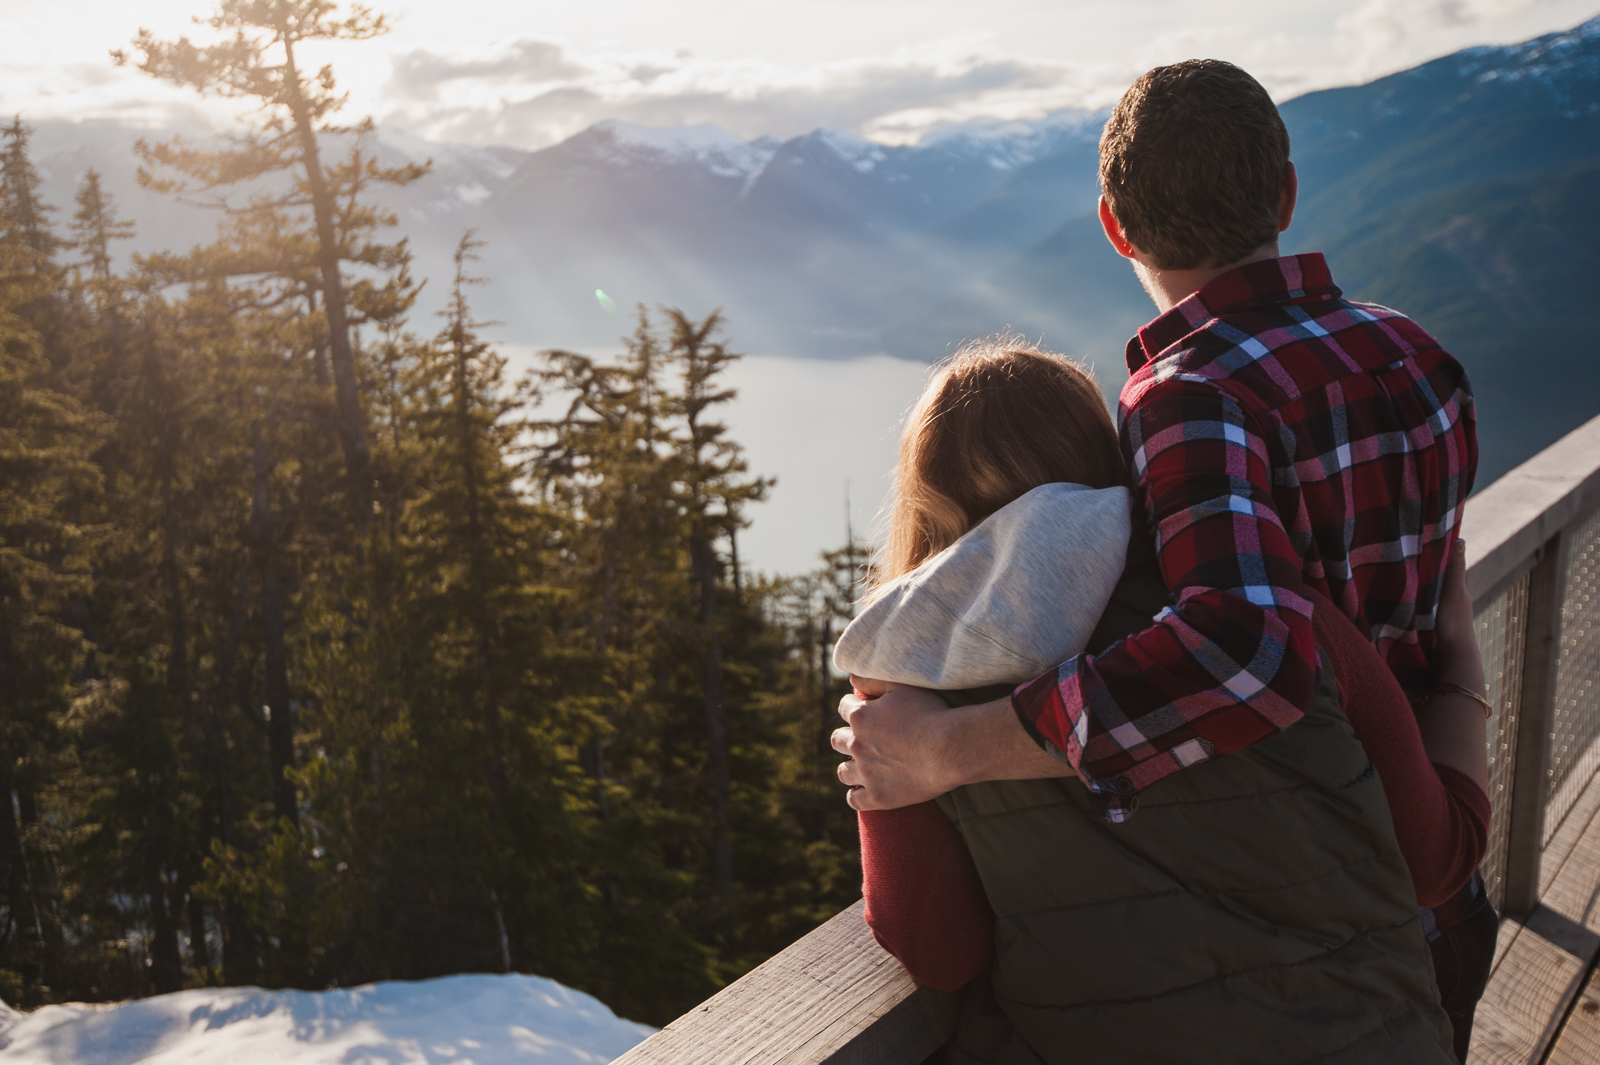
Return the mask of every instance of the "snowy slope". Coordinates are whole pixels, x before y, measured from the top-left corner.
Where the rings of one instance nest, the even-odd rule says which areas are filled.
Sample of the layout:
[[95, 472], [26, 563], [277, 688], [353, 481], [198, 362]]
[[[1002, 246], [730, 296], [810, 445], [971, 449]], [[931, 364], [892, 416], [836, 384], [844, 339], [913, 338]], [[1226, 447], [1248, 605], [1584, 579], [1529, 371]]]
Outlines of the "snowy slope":
[[751, 143], [711, 124], [672, 128], [654, 128], [618, 121], [603, 121], [589, 129], [590, 138], [598, 143], [591, 150], [604, 159], [606, 146], [610, 148], [608, 163], [620, 167], [635, 165], [657, 168], [665, 162], [698, 166], [719, 177], [746, 178], [760, 170], [773, 155], [776, 142], [766, 138]]
[[618, 1056], [654, 1031], [617, 1017], [598, 1000], [542, 977], [466, 974], [419, 982], [389, 982], [323, 992], [271, 991], [249, 987], [196, 989], [117, 1004], [48, 1006], [26, 1015], [0, 1006], [0, 1056], [9, 1065], [440, 1065], [506, 1065], [535, 1062], [545, 1065], [597, 1065]]

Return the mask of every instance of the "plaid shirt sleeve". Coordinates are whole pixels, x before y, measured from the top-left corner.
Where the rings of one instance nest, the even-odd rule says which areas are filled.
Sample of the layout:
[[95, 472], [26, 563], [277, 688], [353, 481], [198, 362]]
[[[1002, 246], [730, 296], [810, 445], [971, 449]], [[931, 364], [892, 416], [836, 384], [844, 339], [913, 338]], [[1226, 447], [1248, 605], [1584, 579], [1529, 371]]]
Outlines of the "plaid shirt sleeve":
[[1131, 794], [1187, 766], [1238, 750], [1296, 722], [1310, 705], [1316, 685], [1316, 653], [1301, 565], [1273, 503], [1271, 463], [1266, 442], [1247, 412], [1213, 381], [1183, 373], [1152, 382], [1124, 412], [1121, 439], [1154, 528], [1159, 565], [1178, 602], [1155, 618], [1153, 625], [1094, 656], [1081, 655], [1016, 690], [1012, 701], [1024, 725], [1050, 752], [1074, 768], [1116, 822], [1132, 812]]

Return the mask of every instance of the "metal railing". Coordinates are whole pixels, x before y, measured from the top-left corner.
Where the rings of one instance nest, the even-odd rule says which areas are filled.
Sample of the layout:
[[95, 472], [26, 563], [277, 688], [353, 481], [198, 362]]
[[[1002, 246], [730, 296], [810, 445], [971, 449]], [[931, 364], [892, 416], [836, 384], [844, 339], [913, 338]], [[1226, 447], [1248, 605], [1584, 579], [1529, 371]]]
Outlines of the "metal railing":
[[1540, 856], [1600, 764], [1600, 607], [1600, 418], [1595, 418], [1478, 493], [1468, 503], [1462, 531], [1468, 545], [1468, 578], [1494, 711], [1489, 732], [1491, 835], [1483, 869], [1492, 902], [1505, 913], [1528, 914], [1538, 904]]
[[[1526, 915], [1539, 904], [1540, 855], [1600, 766], [1600, 538], [1600, 418], [1595, 418], [1478, 493], [1468, 503], [1462, 534], [1468, 542], [1468, 579], [1493, 707], [1488, 736], [1493, 817], [1483, 872], [1493, 901], [1502, 912]], [[958, 998], [922, 988], [870, 938], [858, 902], [618, 1059], [617, 1065], [676, 1065], [689, 1062], [735, 1065], [922, 1065], [953, 1032]]]

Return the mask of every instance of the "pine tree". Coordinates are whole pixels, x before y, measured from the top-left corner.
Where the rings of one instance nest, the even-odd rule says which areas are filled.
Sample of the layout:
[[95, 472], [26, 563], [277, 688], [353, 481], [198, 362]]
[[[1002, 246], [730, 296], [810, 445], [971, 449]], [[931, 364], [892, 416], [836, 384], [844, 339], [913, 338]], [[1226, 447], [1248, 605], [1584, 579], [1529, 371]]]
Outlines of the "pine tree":
[[737, 444], [727, 438], [725, 424], [709, 419], [713, 409], [736, 398], [732, 390], [718, 388], [720, 376], [737, 358], [717, 336], [723, 323], [720, 313], [695, 322], [678, 310], [667, 311], [671, 340], [667, 362], [681, 375], [681, 391], [668, 409], [682, 423], [677, 448], [689, 523], [688, 548], [698, 604], [703, 677], [702, 684], [707, 740], [707, 771], [712, 809], [712, 854], [714, 887], [724, 936], [733, 932], [734, 858], [729, 826], [728, 728], [718, 607], [723, 571], [714, 546], [724, 534], [731, 538], [742, 523], [744, 505], [762, 500], [771, 481], [746, 478], [747, 465]]
[[113, 271], [112, 242], [133, 238], [135, 224], [118, 216], [114, 200], [103, 188], [100, 174], [92, 168], [85, 173], [76, 196], [78, 208], [73, 217], [74, 247], [82, 257], [77, 264], [81, 285], [98, 320], [99, 345], [101, 350], [97, 358], [91, 386], [92, 397], [101, 410], [114, 412], [119, 398], [117, 384], [126, 372], [126, 339], [124, 335], [124, 281]]
[[[213, 204], [225, 207], [227, 189], [256, 188], [248, 206], [233, 205], [241, 243], [266, 252], [273, 272], [305, 287], [304, 274], [314, 269], [337, 402], [336, 425], [345, 461], [350, 519], [359, 533], [370, 519], [370, 458], [352, 327], [351, 288], [341, 273], [342, 260], [402, 268], [406, 252], [362, 239], [378, 225], [393, 225], [394, 218], [361, 202], [360, 193], [374, 182], [404, 185], [426, 173], [426, 166], [381, 167], [362, 151], [361, 140], [373, 130], [369, 119], [355, 127], [337, 127], [330, 119], [345, 105], [329, 65], [310, 75], [299, 67], [303, 48], [318, 41], [367, 40], [388, 31], [385, 18], [356, 3], [345, 14], [332, 0], [221, 0], [206, 25], [226, 36], [214, 45], [195, 45], [187, 37], [165, 42], [142, 30], [134, 43], [138, 61], [118, 50], [113, 57], [163, 81], [222, 97], [260, 102], [264, 116], [259, 126], [217, 151], [199, 150], [180, 139], [139, 147], [147, 165], [179, 175], [162, 179], [141, 168], [141, 182], [166, 191], [209, 197]], [[330, 168], [323, 163], [321, 136], [354, 132], [357, 141], [343, 164]], [[380, 314], [402, 312], [409, 303], [404, 282], [377, 291]], [[293, 191], [276, 197], [260, 194], [259, 180], [282, 171], [294, 175]], [[285, 220], [284, 213], [310, 208], [311, 229], [301, 237]], [[257, 261], [242, 270], [268, 265]]]
[[56, 257], [63, 246], [49, 219], [55, 208], [42, 201], [41, 179], [30, 155], [31, 131], [18, 115], [10, 126], [0, 129], [0, 239], [10, 247], [10, 268], [31, 273], [33, 283], [13, 288], [16, 312], [24, 317], [37, 335], [49, 369], [51, 384], [60, 391], [70, 391], [70, 364], [72, 353], [72, 326], [65, 296], [65, 274]]
[[39, 194], [40, 178], [32, 162], [29, 146], [31, 132], [18, 115], [11, 125], [0, 130], [3, 145], [0, 149], [0, 239], [27, 257], [23, 261], [39, 268], [51, 263], [61, 245], [47, 217], [54, 209], [43, 202]]
[[64, 603], [86, 590], [89, 532], [71, 519], [78, 503], [97, 487], [96, 471], [89, 459], [99, 427], [71, 396], [54, 389], [39, 330], [28, 315], [46, 302], [54, 273], [46, 269], [53, 246], [19, 220], [14, 173], [31, 173], [20, 132], [7, 146], [7, 224], [0, 242], [0, 870], [0, 984], [24, 1002], [38, 1003], [63, 979], [67, 949], [58, 879], [65, 826], [49, 815], [48, 803], [65, 749], [58, 721], [70, 703], [72, 679], [82, 651], [80, 634], [63, 619]]

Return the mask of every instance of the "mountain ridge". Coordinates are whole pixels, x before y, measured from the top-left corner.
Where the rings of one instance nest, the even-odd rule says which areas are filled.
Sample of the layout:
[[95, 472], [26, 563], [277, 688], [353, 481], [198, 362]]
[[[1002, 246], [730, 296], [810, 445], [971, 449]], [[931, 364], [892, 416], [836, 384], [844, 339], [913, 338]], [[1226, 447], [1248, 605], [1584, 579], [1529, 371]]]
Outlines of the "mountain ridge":
[[[467, 227], [486, 235], [480, 308], [511, 342], [578, 347], [608, 345], [629, 326], [592, 295], [602, 288], [620, 305], [668, 303], [697, 314], [724, 307], [743, 347], [772, 354], [827, 358], [881, 352], [925, 360], [937, 359], [963, 338], [1012, 328], [1089, 359], [1112, 396], [1122, 380], [1121, 342], [1154, 313], [1129, 269], [1110, 251], [1094, 222], [1098, 134], [1106, 113], [1063, 110], [1033, 121], [984, 121], [941, 127], [914, 145], [887, 145], [823, 127], [787, 140], [744, 139], [712, 125], [657, 129], [608, 120], [541, 150], [430, 143], [380, 126], [376, 150], [388, 160], [434, 159], [434, 172], [415, 186], [383, 194], [418, 254], [417, 275], [445, 278], [450, 250]], [[1284, 250], [1323, 249], [1351, 297], [1397, 305], [1442, 338], [1480, 384], [1487, 472], [1504, 468], [1599, 407], [1589, 370], [1570, 354], [1583, 346], [1584, 295], [1559, 279], [1592, 270], [1600, 236], [1572, 189], [1587, 189], [1586, 167], [1600, 166], [1600, 20], [1599, 16], [1570, 29], [1510, 45], [1470, 48], [1361, 85], [1312, 92], [1281, 104], [1301, 176], [1301, 203]], [[48, 199], [64, 208], [83, 169], [95, 164], [141, 227], [140, 248], [181, 247], [210, 238], [212, 220], [133, 186], [127, 155], [139, 130], [41, 123], [36, 141]], [[416, 320], [422, 323], [444, 294], [436, 283], [425, 290]]]

